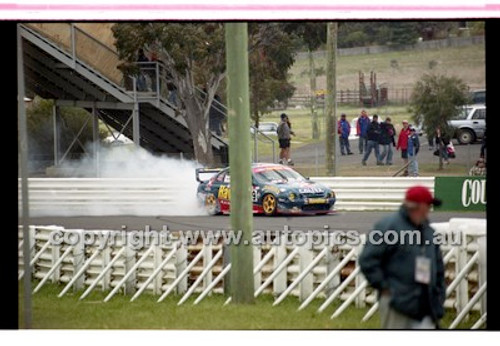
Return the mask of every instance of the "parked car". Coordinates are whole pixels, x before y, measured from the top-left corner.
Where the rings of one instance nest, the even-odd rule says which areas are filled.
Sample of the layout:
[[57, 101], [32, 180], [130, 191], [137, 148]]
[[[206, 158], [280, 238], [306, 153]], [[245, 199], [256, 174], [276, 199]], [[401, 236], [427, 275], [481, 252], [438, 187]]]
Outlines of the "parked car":
[[[263, 214], [269, 216], [277, 214], [327, 214], [331, 212], [336, 199], [335, 193], [330, 188], [306, 178], [288, 166], [271, 163], [254, 163], [252, 167], [252, 190], [253, 214]], [[205, 207], [210, 215], [230, 213], [230, 199], [231, 193], [229, 168], [222, 169], [196, 169], [196, 178], [199, 183], [197, 194], [198, 199]]]
[[484, 89], [481, 89], [477, 90], [470, 92], [469, 96], [472, 104], [482, 104], [484, 105], [486, 101], [486, 90]]
[[478, 105], [464, 106], [456, 117], [447, 123], [454, 129], [454, 138], [456, 138], [460, 144], [469, 144], [475, 142], [476, 140], [484, 138], [486, 127], [486, 106], [481, 104]]
[[[261, 122], [263, 123], [259, 123], [259, 127], [258, 128], [260, 133], [262, 133], [268, 136], [277, 136], [277, 134], [278, 124], [274, 122]], [[251, 134], [253, 134], [255, 128], [252, 126], [250, 129]]]

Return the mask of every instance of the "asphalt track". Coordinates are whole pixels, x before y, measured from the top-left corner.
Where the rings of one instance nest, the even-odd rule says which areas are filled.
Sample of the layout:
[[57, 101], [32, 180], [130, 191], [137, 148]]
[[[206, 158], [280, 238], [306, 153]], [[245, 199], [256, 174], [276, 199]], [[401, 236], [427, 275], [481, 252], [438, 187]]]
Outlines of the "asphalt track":
[[[147, 225], [152, 230], [161, 230], [164, 226], [173, 231], [193, 231], [198, 230], [213, 231], [230, 229], [230, 216], [219, 215], [221, 216], [159, 216], [155, 217], [137, 216], [117, 216], [45, 217], [32, 217], [30, 224], [35, 225], [58, 225], [70, 229], [103, 230], [121, 230], [123, 225], [128, 230], [144, 230]], [[374, 223], [383, 217], [391, 214], [391, 212], [372, 212], [351, 211], [347, 212], [338, 212], [334, 214], [318, 216], [278, 216], [272, 217], [254, 216], [254, 226], [255, 230], [276, 231], [283, 230], [285, 226], [290, 230], [300, 231], [315, 230], [323, 230], [326, 224], [330, 230], [355, 230], [363, 234], [372, 229]], [[430, 218], [431, 222], [444, 222], [454, 217], [467, 218], [486, 218], [486, 212], [433, 212]]]

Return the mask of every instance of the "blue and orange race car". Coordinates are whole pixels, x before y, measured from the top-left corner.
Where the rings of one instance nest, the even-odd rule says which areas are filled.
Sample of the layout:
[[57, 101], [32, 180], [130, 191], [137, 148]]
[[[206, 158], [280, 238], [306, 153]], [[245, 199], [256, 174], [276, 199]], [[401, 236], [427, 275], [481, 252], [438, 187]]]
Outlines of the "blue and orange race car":
[[[335, 193], [330, 188], [314, 182], [303, 176], [288, 166], [278, 164], [258, 163], [252, 165], [252, 190], [253, 214], [273, 215], [278, 214], [326, 214], [331, 212], [336, 199]], [[196, 169], [196, 178], [200, 183], [197, 191], [197, 195], [201, 203], [203, 203], [208, 213], [213, 215], [218, 214], [230, 214], [230, 197], [231, 193], [229, 168], [222, 169]], [[202, 176], [208, 174], [212, 176], [204, 181]]]

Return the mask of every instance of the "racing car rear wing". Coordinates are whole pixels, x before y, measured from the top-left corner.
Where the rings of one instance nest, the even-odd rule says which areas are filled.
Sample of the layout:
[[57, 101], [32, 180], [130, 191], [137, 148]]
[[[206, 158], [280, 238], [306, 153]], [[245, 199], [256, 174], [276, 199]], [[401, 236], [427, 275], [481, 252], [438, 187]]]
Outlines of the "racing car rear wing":
[[215, 175], [219, 173], [224, 168], [197, 168], [196, 171], [196, 180], [201, 183], [208, 181], [211, 178]]

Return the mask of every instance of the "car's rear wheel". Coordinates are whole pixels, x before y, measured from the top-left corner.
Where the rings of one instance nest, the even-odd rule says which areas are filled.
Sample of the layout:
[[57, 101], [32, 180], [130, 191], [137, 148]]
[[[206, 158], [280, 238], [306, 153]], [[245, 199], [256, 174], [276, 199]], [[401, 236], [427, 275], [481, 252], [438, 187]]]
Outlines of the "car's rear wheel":
[[271, 194], [267, 194], [263, 196], [262, 203], [263, 211], [266, 216], [270, 216], [276, 214], [277, 208], [277, 201], [275, 196]]
[[469, 144], [473, 142], [475, 138], [474, 134], [471, 130], [465, 129], [459, 130], [457, 137], [459, 143], [464, 145]]
[[220, 211], [219, 204], [215, 195], [211, 193], [210, 193], [206, 195], [205, 200], [205, 208], [207, 212], [211, 215], [216, 215], [220, 213]]

